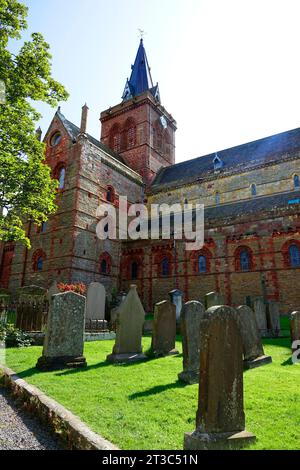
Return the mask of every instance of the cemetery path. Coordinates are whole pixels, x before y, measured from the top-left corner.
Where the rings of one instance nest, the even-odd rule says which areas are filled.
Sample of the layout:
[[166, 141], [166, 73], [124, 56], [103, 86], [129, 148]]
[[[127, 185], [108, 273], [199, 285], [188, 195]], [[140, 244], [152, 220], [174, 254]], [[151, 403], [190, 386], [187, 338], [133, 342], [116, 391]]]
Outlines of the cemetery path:
[[0, 387], [0, 450], [61, 450], [62, 448], [58, 440], [51, 435], [44, 426], [42, 426], [36, 418], [25, 412], [17, 408], [13, 400], [5, 389]]

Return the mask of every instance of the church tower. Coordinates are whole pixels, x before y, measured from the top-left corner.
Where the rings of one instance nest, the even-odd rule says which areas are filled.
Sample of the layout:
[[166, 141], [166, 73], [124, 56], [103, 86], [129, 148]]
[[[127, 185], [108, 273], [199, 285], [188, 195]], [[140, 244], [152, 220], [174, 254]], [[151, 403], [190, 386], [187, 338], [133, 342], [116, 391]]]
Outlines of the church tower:
[[101, 135], [101, 141], [122, 157], [126, 165], [141, 175], [145, 184], [149, 186], [160, 168], [175, 164], [175, 142], [176, 122], [161, 104], [158, 84], [154, 85], [152, 79], [151, 72], [142, 38], [141, 40], [131, 74], [130, 79], [127, 79], [121, 103], [101, 113], [102, 130]]

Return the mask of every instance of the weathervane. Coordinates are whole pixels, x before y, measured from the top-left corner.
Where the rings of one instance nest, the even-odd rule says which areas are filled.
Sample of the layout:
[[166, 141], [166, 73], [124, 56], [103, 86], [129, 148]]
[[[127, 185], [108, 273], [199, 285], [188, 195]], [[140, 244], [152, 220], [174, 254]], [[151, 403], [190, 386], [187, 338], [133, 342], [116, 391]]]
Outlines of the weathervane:
[[146, 33], [145, 31], [139, 28], [140, 29], [138, 29], [141, 40], [143, 40], [144, 37]]

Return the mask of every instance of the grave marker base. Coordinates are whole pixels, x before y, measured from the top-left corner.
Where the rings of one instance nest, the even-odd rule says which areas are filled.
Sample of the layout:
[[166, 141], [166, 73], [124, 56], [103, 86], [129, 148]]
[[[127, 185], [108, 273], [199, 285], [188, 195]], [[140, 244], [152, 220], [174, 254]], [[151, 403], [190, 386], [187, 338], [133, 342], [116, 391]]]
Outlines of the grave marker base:
[[190, 385], [195, 384], [199, 384], [199, 372], [195, 371], [184, 371], [179, 374], [178, 375], [178, 379], [183, 382]]
[[153, 351], [153, 355], [157, 358], [161, 357], [165, 357], [169, 356], [178, 355], [179, 353], [180, 352], [176, 349], [174, 349], [168, 352]]
[[125, 363], [132, 363], [145, 360], [148, 359], [147, 356], [141, 353], [127, 353], [125, 354], [112, 354], [107, 356], [107, 361], [111, 363], [120, 363], [118, 364]]
[[266, 365], [272, 363], [272, 357], [270, 356], [262, 356], [252, 360], [244, 360], [244, 370], [247, 370], [255, 368]]
[[246, 431], [239, 432], [223, 433], [215, 434], [201, 433], [196, 430], [192, 433], [186, 433], [184, 439], [184, 450], [224, 450], [237, 449], [242, 448], [251, 444], [255, 442], [257, 438], [253, 434]]
[[49, 357], [41, 356], [36, 364], [36, 368], [41, 371], [51, 371], [65, 369], [69, 368], [72, 369], [79, 368], [83, 368], [87, 367], [87, 365], [85, 357], [72, 357], [68, 356], [62, 357]]

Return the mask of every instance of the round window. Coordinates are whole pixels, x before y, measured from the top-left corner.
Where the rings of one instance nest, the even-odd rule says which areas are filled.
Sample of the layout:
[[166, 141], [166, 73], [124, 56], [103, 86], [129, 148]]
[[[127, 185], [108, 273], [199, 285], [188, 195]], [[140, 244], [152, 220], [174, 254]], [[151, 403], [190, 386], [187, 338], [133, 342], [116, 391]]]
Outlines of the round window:
[[61, 132], [57, 132], [51, 137], [50, 144], [53, 147], [57, 145], [61, 142], [62, 137], [60, 133]]

